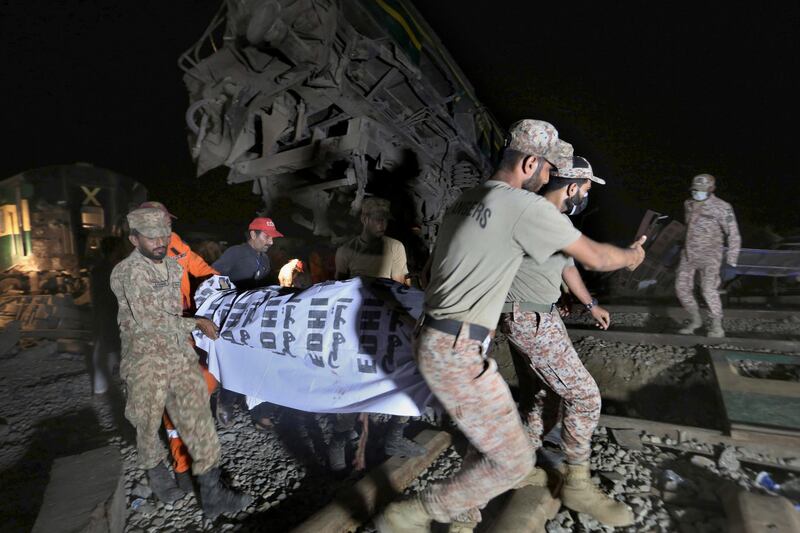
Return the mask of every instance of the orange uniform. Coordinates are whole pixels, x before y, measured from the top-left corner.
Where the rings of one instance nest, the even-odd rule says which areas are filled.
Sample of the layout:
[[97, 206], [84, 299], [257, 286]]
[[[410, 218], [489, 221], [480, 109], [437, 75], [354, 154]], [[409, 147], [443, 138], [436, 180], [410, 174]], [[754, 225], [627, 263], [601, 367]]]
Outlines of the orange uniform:
[[[200, 279], [219, 274], [211, 267], [182, 240], [176, 233], [172, 231], [167, 251], [167, 255], [176, 259], [183, 269], [183, 274], [181, 280], [181, 290], [184, 313], [194, 308], [194, 303], [192, 298], [190, 276]], [[187, 449], [165, 411], [163, 420], [169, 438], [170, 450], [173, 457], [173, 466], [176, 473], [188, 471], [191, 465], [191, 459]], [[214, 391], [218, 385], [216, 378], [209, 372], [207, 368], [201, 365], [201, 369], [210, 393]]]
[[172, 232], [167, 252], [168, 256], [176, 259], [183, 269], [183, 275], [181, 281], [181, 292], [183, 300], [183, 308], [185, 312], [193, 307], [193, 303], [191, 295], [191, 285], [189, 275], [198, 279], [202, 279], [219, 273], [206, 263], [203, 258], [191, 250], [191, 248], [174, 232]]

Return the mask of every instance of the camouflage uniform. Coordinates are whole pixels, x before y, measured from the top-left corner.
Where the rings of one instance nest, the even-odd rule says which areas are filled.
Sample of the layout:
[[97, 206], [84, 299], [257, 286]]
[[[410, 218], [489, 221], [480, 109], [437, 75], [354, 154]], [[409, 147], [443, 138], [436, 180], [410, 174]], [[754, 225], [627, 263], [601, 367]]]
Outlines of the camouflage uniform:
[[436, 520], [445, 523], [464, 518], [465, 512], [471, 521], [480, 521], [479, 507], [483, 507], [489, 500], [514, 486], [532, 470], [534, 454], [523, 428], [508, 386], [498, 372], [496, 361], [485, 357], [482, 342], [470, 339], [465, 333], [469, 326], [465, 325], [458, 337], [423, 326], [415, 340], [415, 353], [419, 369], [431, 390], [478, 453], [470, 453], [458, 473], [444, 483], [438, 483], [427, 490], [423, 497], [423, 504], [427, 512]]
[[[119, 304], [118, 320], [122, 339], [122, 359], [120, 372], [127, 385], [126, 417], [137, 430], [137, 448], [140, 465], [147, 470], [156, 466], [163, 460], [164, 452], [158, 433], [165, 407], [177, 427], [193, 459], [192, 471], [197, 475], [205, 473], [218, 463], [220, 448], [209, 408], [207, 388], [197, 364], [197, 356], [187, 340], [196, 323], [195, 319], [182, 317], [181, 277], [182, 269], [175, 259], [166, 256], [161, 267], [135, 250], [114, 268], [111, 278], [111, 286]], [[163, 226], [163, 213], [157, 209], [137, 209], [128, 216], [132, 228]]]
[[720, 272], [723, 256], [723, 236], [727, 236], [728, 246], [726, 262], [732, 265], [736, 264], [740, 249], [741, 241], [733, 209], [728, 203], [709, 193], [709, 197], [703, 201], [687, 200], [684, 204], [687, 229], [685, 243], [676, 277], [676, 294], [682, 305], [690, 314], [696, 314], [699, 310], [694, 294], [694, 279], [696, 270], [700, 272], [700, 281], [702, 294], [709, 308], [711, 319], [722, 319], [722, 306], [718, 290], [720, 283]]
[[[553, 403], [545, 404], [545, 399], [554, 400], [550, 390], [563, 401], [563, 415], [562, 446], [567, 462], [577, 464], [588, 462], [591, 452], [591, 438], [600, 416], [601, 398], [597, 384], [580, 360], [570, 340], [562, 320], [557, 312], [543, 313], [515, 311], [501, 314], [500, 328], [508, 337], [510, 347], [520, 381], [520, 405], [528, 434], [535, 449], [541, 447], [541, 436], [551, 429], [558, 417], [558, 409], [553, 409]], [[533, 381], [524, 371], [526, 367], [536, 375]], [[539, 387], [543, 383], [546, 389]], [[543, 408], [546, 414], [543, 420]]]

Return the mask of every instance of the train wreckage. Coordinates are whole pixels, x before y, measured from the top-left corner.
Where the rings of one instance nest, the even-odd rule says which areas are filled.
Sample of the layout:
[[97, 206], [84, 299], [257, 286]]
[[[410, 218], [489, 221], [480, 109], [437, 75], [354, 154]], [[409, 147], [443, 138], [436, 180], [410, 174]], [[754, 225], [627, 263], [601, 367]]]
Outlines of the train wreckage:
[[179, 59], [191, 100], [186, 115], [192, 153], [199, 175], [219, 166], [229, 167], [228, 183], [253, 182], [253, 192], [261, 195], [268, 210], [275, 210], [279, 198], [292, 200], [291, 219], [319, 236], [335, 239], [346, 231], [341, 225], [341, 215], [357, 213], [365, 194], [389, 194], [396, 199], [393, 214], [405, 228], [414, 228], [427, 244], [433, 243], [443, 211], [463, 189], [473, 186], [490, 171], [493, 159], [502, 148], [504, 134], [488, 111], [481, 105], [462, 72], [412, 5], [404, 0], [246, 0], [224, 3], [198, 42]]

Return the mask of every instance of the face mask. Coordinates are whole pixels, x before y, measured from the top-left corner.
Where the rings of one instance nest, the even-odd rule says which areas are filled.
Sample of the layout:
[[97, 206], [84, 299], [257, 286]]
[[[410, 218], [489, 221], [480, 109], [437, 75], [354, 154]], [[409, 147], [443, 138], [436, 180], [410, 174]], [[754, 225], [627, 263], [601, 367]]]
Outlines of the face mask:
[[565, 202], [566, 212], [565, 212], [568, 216], [572, 216], [577, 215], [584, 211], [588, 205], [588, 198], [589, 194], [588, 191], [581, 198], [577, 192], [573, 197], [567, 198]]
[[694, 200], [699, 201], [703, 201], [707, 199], [709, 195], [709, 193], [704, 191], [699, 191], [693, 190], [692, 189], [691, 194]]

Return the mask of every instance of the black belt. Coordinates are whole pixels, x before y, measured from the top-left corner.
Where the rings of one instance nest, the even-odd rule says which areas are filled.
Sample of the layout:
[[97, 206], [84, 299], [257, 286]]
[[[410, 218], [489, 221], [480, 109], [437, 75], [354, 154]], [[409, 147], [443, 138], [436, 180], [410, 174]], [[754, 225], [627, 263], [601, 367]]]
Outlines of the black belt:
[[462, 322], [450, 319], [437, 319], [425, 313], [422, 320], [421, 327], [430, 327], [444, 333], [456, 336], [460, 333], [462, 326], [466, 324], [468, 327], [468, 335], [471, 340], [483, 341], [490, 335], [490, 329], [476, 324]]

